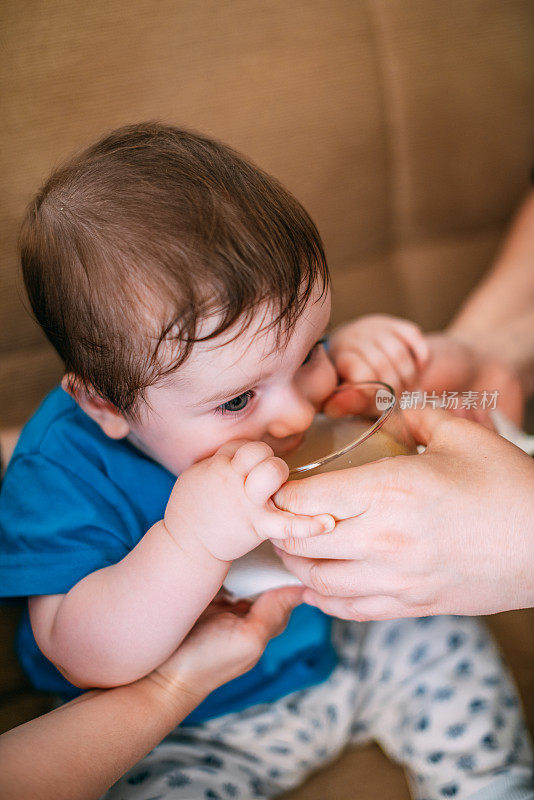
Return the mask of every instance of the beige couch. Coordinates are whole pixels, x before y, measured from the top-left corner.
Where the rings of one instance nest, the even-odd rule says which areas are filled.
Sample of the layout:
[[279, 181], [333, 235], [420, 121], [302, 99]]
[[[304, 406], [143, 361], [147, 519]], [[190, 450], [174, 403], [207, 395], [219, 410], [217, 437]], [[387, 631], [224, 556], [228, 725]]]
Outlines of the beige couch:
[[[21, 425], [61, 374], [60, 363], [24, 309], [16, 263], [16, 231], [26, 203], [51, 166], [104, 131], [129, 121], [157, 118], [199, 129], [231, 143], [285, 183], [311, 212], [323, 234], [334, 278], [334, 317], [337, 322], [366, 311], [384, 311], [410, 316], [428, 329], [444, 325], [491, 261], [504, 228], [528, 182], [534, 142], [534, 7], [530, 0], [293, 0], [160, 0], [49, 1], [41, 4], [5, 0], [3, 7], [4, 182], [0, 198], [3, 231], [0, 270], [0, 428]], [[352, 752], [291, 796], [295, 798], [408, 798], [402, 773], [375, 748]], [[533, 618], [531, 611], [496, 616], [490, 621], [511, 662], [523, 692], [530, 723], [534, 723]], [[49, 703], [27, 689], [10, 650], [16, 608], [2, 610], [3, 644], [0, 671], [2, 724], [7, 727], [40, 712]]]

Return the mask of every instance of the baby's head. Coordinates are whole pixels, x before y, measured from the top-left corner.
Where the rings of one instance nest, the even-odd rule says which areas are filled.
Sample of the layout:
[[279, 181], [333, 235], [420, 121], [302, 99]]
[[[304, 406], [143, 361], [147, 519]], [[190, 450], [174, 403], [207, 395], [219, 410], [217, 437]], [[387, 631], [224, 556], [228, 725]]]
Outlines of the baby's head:
[[35, 316], [66, 365], [63, 386], [112, 439], [127, 436], [132, 443], [176, 474], [233, 438], [266, 440], [279, 455], [293, 448], [336, 383], [335, 372], [319, 342], [328, 323], [330, 307], [328, 271], [319, 234], [303, 207], [277, 182], [224, 145], [194, 133], [155, 123], [128, 126], [110, 134], [54, 172], [30, 206], [21, 231], [20, 245], [24, 280]]

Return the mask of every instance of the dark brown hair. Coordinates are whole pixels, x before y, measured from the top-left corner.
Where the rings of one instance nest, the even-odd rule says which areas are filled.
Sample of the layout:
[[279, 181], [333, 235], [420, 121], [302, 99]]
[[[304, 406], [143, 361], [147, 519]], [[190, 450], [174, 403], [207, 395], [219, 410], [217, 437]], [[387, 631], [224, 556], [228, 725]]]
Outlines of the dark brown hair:
[[[241, 319], [243, 331], [258, 305], [268, 300], [275, 312], [270, 324], [286, 334], [318, 285], [325, 292], [329, 279], [323, 247], [315, 225], [303, 208], [279, 183], [226, 146], [196, 133], [158, 123], [144, 123], [117, 129], [54, 171], [29, 207], [19, 236], [23, 277], [35, 317], [77, 381], [113, 403], [118, 410], [133, 414], [144, 389], [184, 362], [197, 339], [199, 323], [209, 315], [217, 314], [218, 326], [204, 339], [216, 337]], [[161, 342], [170, 340], [176, 344], [174, 363], [164, 365], [159, 357]]]

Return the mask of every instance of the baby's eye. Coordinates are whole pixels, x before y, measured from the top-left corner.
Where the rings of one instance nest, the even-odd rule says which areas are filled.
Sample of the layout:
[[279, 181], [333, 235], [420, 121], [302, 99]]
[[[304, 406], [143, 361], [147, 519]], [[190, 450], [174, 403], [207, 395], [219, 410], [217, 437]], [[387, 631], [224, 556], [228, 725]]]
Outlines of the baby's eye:
[[221, 414], [243, 411], [245, 409], [253, 395], [252, 390], [249, 390], [236, 397], [220, 405], [216, 410]]
[[301, 365], [305, 365], [310, 362], [313, 357], [318, 351], [319, 347], [326, 343], [326, 337], [323, 337], [319, 340], [318, 340], [314, 346], [307, 355]]

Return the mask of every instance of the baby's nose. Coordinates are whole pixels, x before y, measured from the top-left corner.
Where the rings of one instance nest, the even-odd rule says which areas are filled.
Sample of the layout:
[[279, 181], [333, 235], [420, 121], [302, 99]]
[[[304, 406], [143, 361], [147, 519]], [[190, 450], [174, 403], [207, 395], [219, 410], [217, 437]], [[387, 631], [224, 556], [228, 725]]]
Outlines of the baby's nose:
[[273, 437], [278, 439], [283, 438], [306, 431], [311, 424], [316, 413], [316, 409], [312, 403], [304, 397], [295, 394], [285, 402], [271, 422], [268, 428], [268, 433]]

